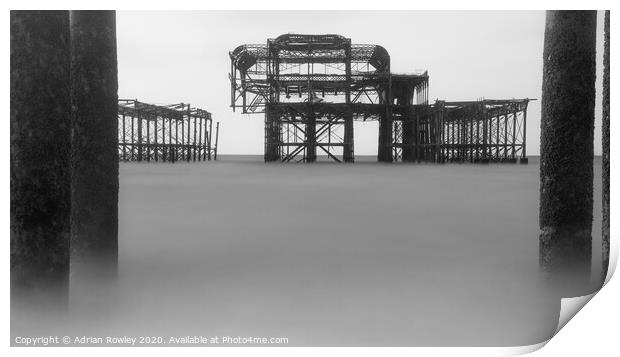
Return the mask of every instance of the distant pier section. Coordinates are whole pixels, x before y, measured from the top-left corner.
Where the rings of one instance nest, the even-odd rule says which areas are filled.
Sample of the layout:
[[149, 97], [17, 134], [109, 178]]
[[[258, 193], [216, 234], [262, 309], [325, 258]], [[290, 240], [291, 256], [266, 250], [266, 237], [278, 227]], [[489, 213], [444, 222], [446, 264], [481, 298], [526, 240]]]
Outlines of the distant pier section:
[[182, 103], [164, 106], [145, 103], [141, 102], [136, 99], [118, 99], [118, 109], [119, 135], [118, 140], [119, 160], [124, 161], [149, 162], [208, 161], [217, 159], [217, 150], [219, 131], [219, 121], [215, 125], [215, 137], [213, 137], [213, 120], [210, 112]]
[[418, 162], [526, 162], [526, 116], [529, 99], [483, 100], [464, 102], [435, 101], [432, 105], [428, 101], [429, 77], [427, 71], [411, 74], [395, 74], [390, 72], [390, 56], [386, 49], [378, 45], [352, 44], [350, 39], [336, 34], [316, 35], [285, 34], [261, 44], [240, 45], [230, 53], [231, 107], [247, 114], [263, 113], [265, 122], [264, 161], [313, 162], [321, 155], [337, 162], [354, 162], [354, 121], [375, 120], [379, 122], [378, 149], [378, 161], [385, 162], [401, 161]]

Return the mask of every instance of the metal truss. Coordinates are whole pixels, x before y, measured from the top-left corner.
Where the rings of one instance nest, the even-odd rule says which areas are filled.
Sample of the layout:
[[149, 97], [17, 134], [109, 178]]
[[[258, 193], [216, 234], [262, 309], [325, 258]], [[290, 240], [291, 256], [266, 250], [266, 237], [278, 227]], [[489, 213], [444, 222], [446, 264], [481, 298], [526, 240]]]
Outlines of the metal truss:
[[394, 74], [390, 72], [390, 56], [382, 46], [352, 44], [350, 39], [337, 35], [303, 35], [288, 34], [267, 40], [266, 44], [241, 45], [231, 52], [231, 107], [247, 114], [265, 113], [265, 161], [277, 161], [314, 162], [320, 156], [339, 162], [354, 162], [353, 120], [375, 120], [379, 121], [378, 160], [383, 162], [402, 161], [421, 161], [444, 162], [450, 161], [493, 162], [516, 161], [517, 157], [525, 158], [525, 125], [528, 99], [518, 100], [484, 100], [472, 102], [454, 102], [436, 101], [433, 105], [428, 102], [428, 72], [412, 74]]
[[119, 157], [121, 161], [161, 161], [166, 162], [189, 161], [200, 161], [217, 159], [217, 145], [219, 130], [219, 121], [216, 125], [216, 135], [215, 142], [212, 146], [213, 121], [210, 113], [202, 109], [192, 107], [188, 104], [181, 103], [163, 106], [144, 103], [136, 100], [119, 99], [118, 104], [119, 128]]
[[520, 99], [516, 100], [485, 100], [465, 102], [451, 102], [439, 101], [427, 106], [412, 106], [409, 117], [404, 117], [399, 121], [394, 121], [393, 138], [394, 160], [441, 163], [446, 162], [515, 162], [526, 155], [526, 123], [527, 107], [530, 99]]
[[337, 162], [353, 161], [353, 135], [352, 127], [353, 123], [352, 112], [344, 106], [336, 106], [320, 103], [280, 103], [267, 106], [266, 120], [265, 161], [303, 161], [312, 162], [317, 160], [317, 153]]
[[527, 110], [529, 99], [519, 100], [482, 100], [474, 102], [438, 102], [435, 106], [435, 114], [440, 127], [436, 140], [440, 140], [439, 152], [430, 153], [430, 157], [435, 155], [434, 159], [439, 162], [452, 161], [487, 162], [515, 162], [520, 158], [526, 158], [526, 138], [525, 134]]

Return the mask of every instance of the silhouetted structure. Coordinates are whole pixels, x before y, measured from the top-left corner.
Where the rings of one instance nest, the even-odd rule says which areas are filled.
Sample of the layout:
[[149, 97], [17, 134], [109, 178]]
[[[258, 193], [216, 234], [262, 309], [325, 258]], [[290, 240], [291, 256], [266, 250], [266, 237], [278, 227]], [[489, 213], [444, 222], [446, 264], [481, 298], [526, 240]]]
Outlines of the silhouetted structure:
[[593, 147], [595, 84], [596, 11], [548, 11], [545, 30], [541, 130], [540, 197], [540, 264], [544, 270], [582, 273], [585, 279], [589, 279], [591, 259], [591, 237], [593, 198]]
[[205, 110], [192, 107], [188, 104], [181, 103], [165, 106], [149, 104], [133, 100], [120, 99], [118, 103], [118, 119], [119, 123], [118, 132], [118, 154], [121, 161], [162, 161], [167, 162], [188, 161], [203, 161], [217, 158], [217, 134], [219, 130], [219, 122], [216, 126], [216, 142], [212, 146], [212, 115]]
[[610, 232], [610, 81], [610, 19], [610, 10], [605, 11], [604, 30], [604, 64], [603, 87], [602, 144], [603, 148], [602, 152], [603, 156], [602, 191], [602, 201], [603, 205], [602, 222], [602, 252], [603, 264], [602, 279], [605, 280], [607, 274], [609, 262]]
[[452, 102], [436, 101], [435, 104], [422, 109], [413, 120], [408, 122], [412, 127], [413, 135], [402, 135], [403, 140], [407, 138], [414, 141], [408, 146], [403, 144], [403, 149], [409, 147], [416, 161], [447, 162], [511, 162], [516, 163], [519, 158], [526, 160], [526, 143], [525, 139], [527, 107], [530, 99], [516, 100], [484, 100], [461, 102]]
[[66, 303], [68, 291], [70, 215], [70, 59], [69, 44], [70, 36], [68, 11], [11, 11], [10, 18], [10, 138], [11, 142], [10, 179], [11, 294], [30, 293], [39, 294], [53, 305]]
[[77, 267], [72, 275], [86, 273], [93, 269], [98, 276], [108, 274], [115, 275], [118, 256], [118, 195], [119, 183], [118, 178], [117, 127], [117, 87], [116, 28], [115, 11], [71, 11], [71, 72], [72, 132], [71, 243], [71, 265]]
[[317, 152], [337, 161], [354, 162], [353, 120], [375, 120], [379, 121], [378, 160], [384, 162], [401, 161], [430, 161], [435, 162], [458, 161], [487, 161], [516, 162], [517, 158], [525, 159], [525, 130], [528, 99], [518, 100], [485, 100], [473, 102], [438, 102], [428, 105], [428, 73], [406, 74], [394, 74], [390, 72], [390, 56], [383, 47], [376, 45], [352, 44], [350, 39], [337, 35], [305, 35], [288, 34], [267, 40], [267, 44], [241, 45], [231, 52], [231, 108], [241, 108], [243, 113], [265, 113], [265, 161], [299, 161], [312, 162], [317, 159]]

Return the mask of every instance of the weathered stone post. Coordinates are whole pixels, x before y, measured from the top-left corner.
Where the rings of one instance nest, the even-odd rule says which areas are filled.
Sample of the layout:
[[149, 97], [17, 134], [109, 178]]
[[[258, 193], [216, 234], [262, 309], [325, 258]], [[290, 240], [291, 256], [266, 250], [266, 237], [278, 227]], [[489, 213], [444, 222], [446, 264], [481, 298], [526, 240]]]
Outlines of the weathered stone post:
[[603, 195], [602, 201], [603, 205], [602, 222], [602, 264], [603, 268], [602, 273], [602, 280], [604, 281], [606, 277], [609, 263], [610, 231], [610, 81], [610, 10], [605, 11], [604, 30], [604, 52], [603, 99], [602, 131], [603, 157], [602, 189]]
[[49, 303], [53, 306], [66, 304], [68, 292], [70, 212], [70, 128], [69, 11], [11, 11], [10, 18], [10, 237], [11, 294], [20, 299], [27, 297], [40, 298], [39, 302]]
[[540, 233], [539, 242], [541, 268], [546, 271], [576, 273], [585, 279], [589, 279], [591, 259], [591, 236], [593, 201], [593, 147], [595, 84], [596, 11], [547, 11], [545, 27], [541, 131], [540, 188]]
[[116, 25], [114, 11], [71, 11], [72, 131], [72, 183], [71, 200], [72, 206], [71, 229], [71, 258], [72, 276], [95, 276], [99, 277], [114, 276], [117, 270], [118, 248], [118, 149], [117, 88]]

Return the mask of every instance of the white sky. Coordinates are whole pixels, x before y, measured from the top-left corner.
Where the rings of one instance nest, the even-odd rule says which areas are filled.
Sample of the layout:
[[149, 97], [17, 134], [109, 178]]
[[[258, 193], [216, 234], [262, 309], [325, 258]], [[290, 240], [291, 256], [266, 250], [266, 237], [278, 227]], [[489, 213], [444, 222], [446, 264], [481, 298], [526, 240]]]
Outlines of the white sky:
[[[542, 56], [545, 18], [544, 11], [270, 11], [143, 11], [137, 12], [117, 11], [119, 83], [119, 96], [157, 104], [188, 103], [212, 112], [215, 121], [220, 121], [219, 154], [263, 154], [263, 114], [245, 115], [231, 112], [230, 103], [230, 61], [228, 53], [240, 44], [260, 43], [284, 33], [334, 33], [350, 37], [353, 43], [378, 44], [386, 48], [390, 54], [392, 71], [398, 74], [428, 69], [430, 78], [429, 100], [475, 100], [483, 97], [491, 99], [536, 98], [528, 107], [527, 140], [527, 155], [539, 155], [540, 104], [542, 81]], [[377, 122], [355, 124], [355, 153], [359, 155], [374, 155], [377, 151]], [[600, 98], [597, 97], [596, 118], [595, 153], [600, 155]], [[598, 66], [597, 92], [601, 89], [602, 66]], [[599, 17], [598, 39], [602, 39], [602, 11]], [[597, 57], [602, 64], [602, 48], [600, 40]]]

